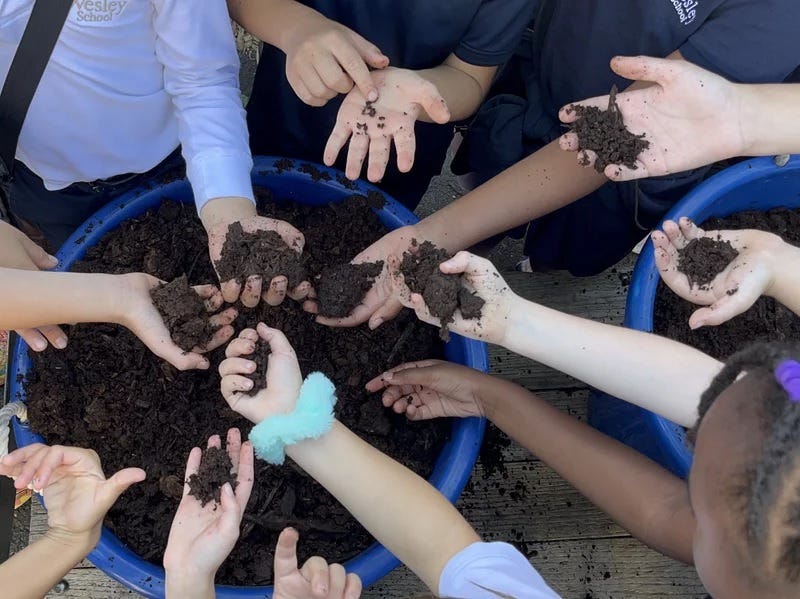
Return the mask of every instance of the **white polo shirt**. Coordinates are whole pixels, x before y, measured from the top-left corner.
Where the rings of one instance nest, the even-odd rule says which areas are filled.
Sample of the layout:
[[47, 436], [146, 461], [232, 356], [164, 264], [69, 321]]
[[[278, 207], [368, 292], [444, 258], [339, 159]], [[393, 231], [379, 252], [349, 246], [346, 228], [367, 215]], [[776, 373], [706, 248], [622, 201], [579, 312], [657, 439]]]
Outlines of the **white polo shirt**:
[[[48, 190], [58, 190], [76, 182], [103, 179], [126, 173], [143, 173], [154, 167], [181, 144], [199, 211], [209, 199], [226, 196], [253, 197], [250, 175], [252, 165], [244, 111], [239, 94], [238, 78], [239, 64], [225, 0], [75, 0], [32, 103], [18, 141], [17, 158], [42, 178]], [[0, 0], [0, 81], [4, 81], [32, 9], [33, 0]]]

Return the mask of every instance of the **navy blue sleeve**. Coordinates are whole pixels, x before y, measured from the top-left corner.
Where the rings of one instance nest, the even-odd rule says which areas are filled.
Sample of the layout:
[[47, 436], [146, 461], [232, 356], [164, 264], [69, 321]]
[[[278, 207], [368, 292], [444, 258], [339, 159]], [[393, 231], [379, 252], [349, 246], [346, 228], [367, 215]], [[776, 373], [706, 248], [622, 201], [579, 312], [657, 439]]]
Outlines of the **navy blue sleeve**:
[[720, 5], [701, 26], [679, 49], [687, 60], [736, 82], [751, 83], [775, 83], [784, 81], [800, 64], [800, 36], [797, 31], [800, 26], [800, 0], [727, 0]]
[[503, 64], [512, 56], [525, 30], [531, 22], [538, 0], [484, 0], [478, 9], [469, 27], [455, 51], [457, 57], [467, 63], [478, 66], [495, 66]]

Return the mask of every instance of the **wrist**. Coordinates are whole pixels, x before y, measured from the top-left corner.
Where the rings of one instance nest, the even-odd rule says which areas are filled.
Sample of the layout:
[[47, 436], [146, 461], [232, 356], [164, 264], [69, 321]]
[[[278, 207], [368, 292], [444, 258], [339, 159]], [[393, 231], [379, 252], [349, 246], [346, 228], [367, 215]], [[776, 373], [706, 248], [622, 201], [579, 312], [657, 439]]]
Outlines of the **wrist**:
[[774, 299], [784, 305], [789, 305], [790, 298], [797, 293], [797, 282], [791, 274], [800, 272], [800, 249], [782, 240], [780, 245], [771, 253], [771, 280], [763, 294]]
[[507, 319], [505, 321], [505, 329], [502, 334], [502, 338], [493, 342], [512, 351], [526, 355], [530, 350], [531, 340], [536, 339], [540, 332], [536, 330], [536, 326], [540, 320], [546, 324], [547, 318], [542, 318], [538, 313], [543, 307], [528, 301], [516, 294], [512, 294], [508, 301]]
[[166, 596], [169, 598], [177, 598], [190, 597], [200, 599], [215, 596], [214, 579], [215, 581], [216, 571], [210, 572], [188, 567], [181, 567], [177, 568], [165, 568], [166, 580]]
[[204, 205], [200, 213], [201, 222], [207, 231], [216, 226], [222, 224], [228, 225], [234, 222], [257, 216], [255, 204], [247, 198], [231, 197], [225, 197], [223, 198], [216, 198], [209, 201]]
[[758, 131], [763, 130], [762, 123], [764, 116], [763, 103], [760, 98], [760, 86], [744, 84], [730, 84], [733, 89], [733, 97], [737, 99], [733, 113], [729, 122], [738, 124], [739, 132], [739, 146], [731, 156], [753, 156], [762, 154], [758, 148]]
[[101, 525], [99, 524], [90, 530], [77, 532], [55, 527], [50, 527], [44, 536], [48, 541], [61, 547], [67, 550], [72, 550], [81, 555], [81, 559], [90, 553], [95, 547], [99, 541], [101, 532]]
[[280, 25], [274, 29], [274, 45], [287, 55], [306, 39], [307, 35], [305, 31], [312, 23], [322, 23], [330, 20], [317, 11], [294, 0], [281, 0], [280, 9], [276, 11], [277, 19], [275, 25]]

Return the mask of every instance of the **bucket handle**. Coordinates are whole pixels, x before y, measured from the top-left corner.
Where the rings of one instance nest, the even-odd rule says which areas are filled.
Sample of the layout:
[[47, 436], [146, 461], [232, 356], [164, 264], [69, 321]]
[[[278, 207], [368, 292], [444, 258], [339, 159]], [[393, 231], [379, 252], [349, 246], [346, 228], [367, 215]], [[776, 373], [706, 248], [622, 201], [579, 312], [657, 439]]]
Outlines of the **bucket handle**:
[[0, 408], [0, 459], [6, 456], [8, 452], [11, 420], [14, 416], [18, 417], [21, 422], [27, 422], [27, 410], [25, 404], [19, 401], [14, 401]]

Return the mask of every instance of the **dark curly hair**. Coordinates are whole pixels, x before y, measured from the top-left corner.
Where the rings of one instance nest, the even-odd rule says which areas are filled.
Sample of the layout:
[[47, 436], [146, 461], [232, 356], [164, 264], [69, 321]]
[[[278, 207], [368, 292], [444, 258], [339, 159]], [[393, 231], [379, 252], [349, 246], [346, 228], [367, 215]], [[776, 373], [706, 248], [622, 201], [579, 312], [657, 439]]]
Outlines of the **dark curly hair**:
[[760, 454], [755, 459], [744, 489], [745, 531], [754, 555], [764, 567], [768, 576], [792, 584], [800, 582], [800, 403], [789, 401], [786, 391], [776, 379], [774, 372], [777, 366], [787, 360], [800, 360], [800, 343], [757, 343], [732, 356], [701, 397], [698, 422], [688, 437], [693, 440], [704, 417], [717, 398], [744, 372], [751, 376], [756, 376], [764, 386], [759, 424], [765, 438]]

